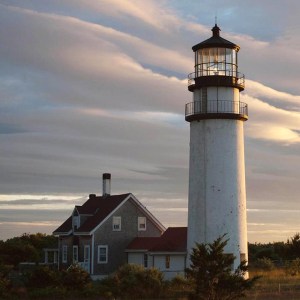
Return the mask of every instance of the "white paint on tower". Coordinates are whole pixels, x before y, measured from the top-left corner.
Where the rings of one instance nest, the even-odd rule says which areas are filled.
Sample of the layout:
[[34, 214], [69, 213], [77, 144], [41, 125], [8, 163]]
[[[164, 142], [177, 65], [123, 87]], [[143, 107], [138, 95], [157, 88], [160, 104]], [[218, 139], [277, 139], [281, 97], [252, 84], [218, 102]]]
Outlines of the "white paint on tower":
[[214, 35], [209, 39], [193, 47], [195, 54], [195, 73], [189, 74], [189, 89], [193, 94], [193, 102], [186, 105], [186, 120], [190, 122], [190, 149], [189, 182], [188, 233], [188, 248], [189, 254], [196, 243], [210, 243], [226, 233], [229, 240], [225, 252], [234, 254], [235, 258], [234, 269], [238, 266], [242, 260], [248, 259], [247, 242], [246, 197], [245, 174], [244, 143], [244, 122], [247, 118], [247, 105], [240, 102], [240, 93], [244, 88], [244, 76], [238, 72], [237, 59], [238, 46], [220, 37], [219, 33], [220, 29], [216, 25], [212, 30]]

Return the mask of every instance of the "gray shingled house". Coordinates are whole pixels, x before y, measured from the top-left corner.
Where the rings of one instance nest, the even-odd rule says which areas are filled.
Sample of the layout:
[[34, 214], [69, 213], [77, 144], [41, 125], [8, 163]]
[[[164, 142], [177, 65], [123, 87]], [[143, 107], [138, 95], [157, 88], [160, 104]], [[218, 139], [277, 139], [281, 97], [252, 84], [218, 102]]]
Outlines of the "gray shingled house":
[[127, 262], [127, 254], [125, 250], [132, 240], [138, 237], [160, 237], [165, 230], [165, 228], [137, 199], [133, 194], [110, 195], [110, 185], [111, 175], [106, 172], [103, 176], [103, 196], [97, 196], [94, 194], [89, 195], [89, 198], [83, 205], [75, 207], [70, 217], [52, 233], [59, 237], [58, 254], [58, 260], [59, 268], [66, 268], [70, 265], [75, 262], [79, 264], [91, 274], [92, 278], [98, 278], [109, 274], [116, 270], [119, 266]]

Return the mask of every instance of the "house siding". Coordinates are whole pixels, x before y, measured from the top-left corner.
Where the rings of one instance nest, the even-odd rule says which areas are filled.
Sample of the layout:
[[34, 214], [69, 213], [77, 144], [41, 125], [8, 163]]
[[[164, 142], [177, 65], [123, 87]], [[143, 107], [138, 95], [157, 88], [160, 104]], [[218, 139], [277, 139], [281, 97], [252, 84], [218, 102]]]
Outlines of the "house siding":
[[[154, 267], [160, 270], [164, 274], [164, 278], [168, 280], [173, 279], [176, 275], [180, 275], [184, 276], [184, 271], [186, 267], [186, 254], [174, 254], [168, 253], [170, 254], [154, 254], [148, 255], [148, 268]], [[128, 263], [133, 264], [144, 266], [144, 253], [140, 252], [128, 252]], [[166, 255], [170, 255], [170, 267], [166, 269]]]
[[128, 260], [127, 262], [131, 264], [144, 265], [144, 253], [128, 253]]
[[[162, 255], [164, 254], [155, 255], [154, 253], [153, 258], [153, 266], [163, 272], [165, 279], [169, 280], [173, 278], [177, 275], [184, 275], [184, 271], [186, 267], [186, 257], [183, 253], [182, 255], [178, 254], [174, 255], [175, 254], [170, 254]], [[170, 267], [166, 269], [166, 263], [165, 265], [166, 259], [166, 255], [170, 255]]]
[[[147, 218], [146, 231], [138, 231], [138, 217], [143, 216], [147, 217], [145, 213], [135, 204], [133, 200], [130, 199], [122, 205], [119, 209], [98, 228], [94, 234], [94, 275], [106, 275], [111, 273], [117, 269], [121, 265], [127, 262], [127, 254], [124, 252], [127, 246], [134, 237], [156, 237], [160, 236], [162, 232]], [[105, 264], [100, 264], [97, 262], [98, 256], [97, 250], [99, 245], [108, 245], [108, 262]], [[112, 224], [113, 216], [121, 216], [121, 231], [113, 231]]]
[[[65, 268], [69, 266], [72, 262], [73, 257], [72, 253], [73, 243], [73, 236], [68, 236], [66, 237], [60, 237], [59, 242], [59, 254], [60, 252], [59, 259], [59, 264], [61, 268]], [[63, 246], [67, 246], [67, 262], [63, 262]]]
[[129, 252], [127, 257], [128, 257], [127, 263], [128, 262], [130, 264], [135, 264], [139, 265], [144, 266], [144, 254], [147, 254], [148, 258], [148, 267], [146, 268], [150, 268], [153, 267], [153, 257], [146, 252], [135, 253], [131, 253]]

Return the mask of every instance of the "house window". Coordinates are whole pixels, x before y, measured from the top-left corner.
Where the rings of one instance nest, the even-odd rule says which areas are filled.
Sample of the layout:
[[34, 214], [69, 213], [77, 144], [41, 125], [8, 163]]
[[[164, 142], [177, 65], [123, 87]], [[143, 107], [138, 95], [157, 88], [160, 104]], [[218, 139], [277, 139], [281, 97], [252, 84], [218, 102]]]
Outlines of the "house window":
[[165, 268], [168, 269], [170, 268], [170, 255], [166, 255], [165, 260]]
[[108, 262], [108, 246], [106, 245], [98, 245], [98, 263], [100, 264], [104, 264]]
[[90, 245], [85, 245], [84, 248], [84, 262], [86, 263], [90, 262]]
[[147, 268], [148, 266], [148, 255], [146, 254], [144, 254], [144, 268]]
[[73, 263], [77, 263], [78, 261], [78, 246], [76, 245], [74, 246], [73, 247]]
[[67, 253], [68, 249], [67, 245], [64, 245], [62, 248], [62, 261], [63, 263], [67, 263], [67, 257], [68, 251]]
[[141, 231], [145, 231], [146, 229], [146, 217], [138, 217], [138, 230]]
[[121, 231], [121, 217], [119, 216], [114, 216], [113, 219], [113, 231]]
[[75, 230], [79, 228], [79, 216], [73, 216], [73, 230]]

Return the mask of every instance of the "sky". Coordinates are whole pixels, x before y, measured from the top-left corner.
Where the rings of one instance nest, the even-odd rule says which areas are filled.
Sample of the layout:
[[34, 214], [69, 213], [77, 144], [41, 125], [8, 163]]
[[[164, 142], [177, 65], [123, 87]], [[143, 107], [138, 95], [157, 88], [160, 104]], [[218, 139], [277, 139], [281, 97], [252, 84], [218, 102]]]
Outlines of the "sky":
[[187, 88], [187, 74], [193, 72], [194, 54], [191, 47], [210, 37], [216, 18], [223, 37], [239, 45], [239, 71], [246, 75], [246, 86], [240, 99], [249, 106], [249, 119], [245, 124], [245, 143], [248, 237], [249, 242], [264, 242], [285, 241], [300, 230], [300, 86], [299, 82], [300, 58], [300, 2], [292, 0], [243, 0], [159, 0], [0, 0], [0, 240], [26, 233], [52, 233], [71, 213], [74, 205], [82, 205], [90, 193], [102, 194], [102, 173], [112, 173], [112, 194], [132, 193], [166, 226], [187, 226], [187, 212], [189, 144], [189, 125], [184, 118], [184, 106], [193, 99]]

